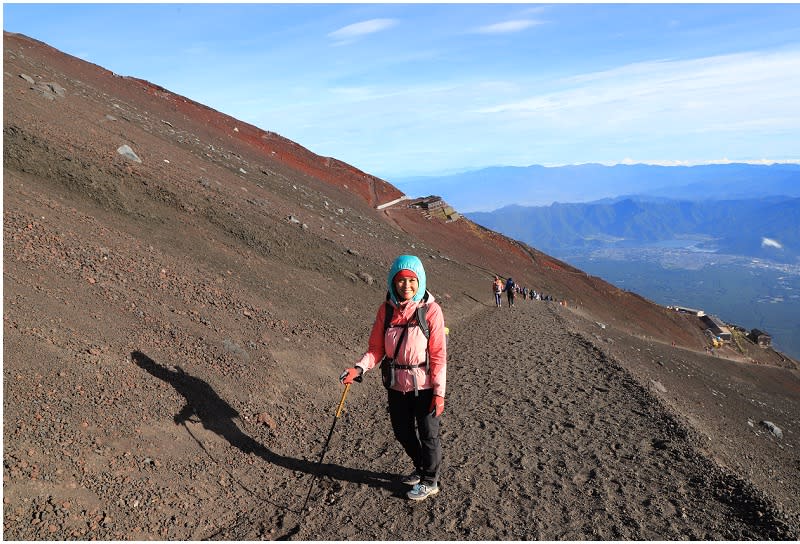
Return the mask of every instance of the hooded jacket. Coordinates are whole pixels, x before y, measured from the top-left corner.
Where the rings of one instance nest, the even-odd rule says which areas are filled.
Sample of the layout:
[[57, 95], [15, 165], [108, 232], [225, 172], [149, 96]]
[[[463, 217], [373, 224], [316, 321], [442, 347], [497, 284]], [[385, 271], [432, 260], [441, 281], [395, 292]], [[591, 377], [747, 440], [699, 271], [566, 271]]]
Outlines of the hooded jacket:
[[[395, 384], [392, 389], [406, 393], [414, 390], [414, 375], [419, 389], [433, 389], [434, 394], [444, 397], [446, 389], [446, 344], [444, 319], [442, 311], [432, 294], [428, 292], [426, 320], [427, 320], [431, 338], [427, 339], [419, 326], [409, 326], [399, 350], [397, 344], [405, 325], [416, 317], [416, 309], [421, 304], [425, 304], [423, 298], [426, 292], [426, 275], [421, 262], [416, 256], [404, 255], [397, 258], [390, 269], [387, 279], [389, 300], [381, 305], [378, 309], [369, 339], [368, 350], [356, 365], [365, 372], [375, 367], [385, 356], [393, 357], [399, 365], [423, 365], [415, 368], [395, 370]], [[401, 303], [397, 300], [392, 281], [397, 272], [404, 269], [411, 270], [418, 276], [419, 288], [413, 299], [405, 303]], [[384, 321], [388, 304], [393, 307], [393, 315], [389, 327], [384, 334]], [[430, 372], [425, 368], [426, 348], [430, 359]]]

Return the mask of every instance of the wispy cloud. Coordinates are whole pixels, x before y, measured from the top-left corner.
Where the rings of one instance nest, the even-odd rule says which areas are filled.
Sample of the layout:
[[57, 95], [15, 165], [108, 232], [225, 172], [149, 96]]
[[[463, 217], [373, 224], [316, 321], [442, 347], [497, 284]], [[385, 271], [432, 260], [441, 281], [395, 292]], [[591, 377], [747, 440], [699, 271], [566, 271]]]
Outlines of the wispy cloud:
[[781, 249], [783, 248], [782, 244], [776, 240], [764, 237], [763, 239], [762, 237], [762, 247], [771, 247]]
[[373, 19], [351, 24], [336, 30], [327, 35], [338, 43], [349, 43], [361, 37], [383, 31], [397, 24], [397, 20], [384, 18], [385, 19]]
[[501, 103], [480, 109], [479, 113], [557, 120], [562, 127], [581, 126], [603, 126], [608, 129], [647, 130], [657, 126], [660, 131], [677, 126], [681, 132], [738, 130], [773, 127], [796, 127], [800, 117], [800, 49], [766, 53], [744, 53], [689, 60], [665, 60], [632, 64], [606, 71], [591, 73], [551, 82], [549, 91], [532, 94], [519, 100]]
[[798, 164], [798, 159], [766, 159], [744, 160], [731, 160], [727, 158], [720, 159], [690, 160], [661, 160], [635, 159], [628, 157], [620, 161], [593, 161], [606, 165], [625, 164], [623, 165], [646, 164], [662, 166], [685, 166], [739, 164], [765, 165], [788, 164]]
[[503, 34], [519, 32], [531, 27], [544, 24], [540, 21], [529, 19], [521, 19], [517, 20], [512, 20], [488, 25], [477, 28], [475, 32], [482, 34]]
[[[359, 167], [372, 171], [406, 168], [406, 162], [421, 170], [434, 169], [443, 156], [467, 156], [476, 164], [568, 164], [580, 162], [619, 162], [663, 164], [702, 164], [732, 156], [736, 162], [796, 162], [796, 127], [800, 125], [800, 49], [710, 57], [705, 59], [652, 61], [555, 80], [528, 77], [484, 80], [473, 77], [427, 80], [424, 84], [399, 86], [387, 84], [329, 86], [326, 91], [309, 94], [306, 102], [270, 114], [268, 126], [285, 127], [287, 137], [304, 142], [318, 152], [352, 162], [356, 156]], [[376, 125], [381, 127], [382, 150], [372, 139]], [[538, 142], [535, 146], [519, 146], [517, 142]], [[429, 157], [420, 150], [438, 150]], [[336, 135], [321, 139], [319, 134]]]

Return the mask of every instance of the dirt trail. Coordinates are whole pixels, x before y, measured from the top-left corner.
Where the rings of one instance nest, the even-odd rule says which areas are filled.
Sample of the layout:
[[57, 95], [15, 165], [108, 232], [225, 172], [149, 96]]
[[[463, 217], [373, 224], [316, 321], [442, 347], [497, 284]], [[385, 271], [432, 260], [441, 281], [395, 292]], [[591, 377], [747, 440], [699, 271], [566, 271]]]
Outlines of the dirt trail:
[[[349, 415], [341, 421], [325, 462], [328, 475], [318, 480], [305, 519], [288, 512], [280, 521], [281, 536], [304, 540], [351, 539], [447, 540], [498, 539], [550, 540], [601, 539], [651, 540], [656, 539], [761, 539], [786, 538], [785, 530], [746, 485], [726, 475], [694, 449], [689, 436], [662, 406], [621, 368], [564, 327], [557, 305], [545, 303], [522, 303], [513, 310], [491, 308], [454, 324], [451, 343], [448, 401], [443, 434], [445, 455], [440, 494], [418, 505], [402, 498], [403, 489], [391, 476], [409, 468], [389, 432], [383, 392], [375, 376], [371, 376], [348, 398]], [[255, 538], [266, 525], [252, 512], [236, 525], [215, 535], [219, 538]], [[291, 495], [298, 506], [311, 478], [300, 479]]]

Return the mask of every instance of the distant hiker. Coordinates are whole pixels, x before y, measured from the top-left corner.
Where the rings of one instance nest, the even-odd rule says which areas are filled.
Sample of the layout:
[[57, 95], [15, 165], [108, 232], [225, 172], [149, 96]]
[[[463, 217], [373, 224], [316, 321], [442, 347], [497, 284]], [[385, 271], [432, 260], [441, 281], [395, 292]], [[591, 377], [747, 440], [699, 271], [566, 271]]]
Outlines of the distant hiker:
[[502, 307], [502, 300], [501, 296], [503, 289], [503, 283], [499, 276], [495, 276], [493, 283], [493, 290], [495, 297], [495, 302], [497, 307]]
[[386, 300], [379, 308], [372, 327], [367, 351], [353, 368], [346, 369], [339, 378], [343, 384], [348, 384], [380, 363], [383, 383], [387, 389], [390, 418], [394, 434], [413, 463], [414, 471], [402, 479], [403, 483], [414, 486], [407, 494], [408, 499], [421, 500], [439, 492], [438, 479], [442, 455], [439, 435], [440, 417], [444, 410], [446, 379], [446, 336], [442, 310], [431, 293], [426, 290], [426, 273], [418, 256], [402, 255], [395, 259], [387, 276], [388, 290]]
[[503, 290], [507, 293], [508, 303], [510, 308], [514, 306], [514, 302], [515, 292], [516, 285], [510, 276], [506, 281], [505, 286]]

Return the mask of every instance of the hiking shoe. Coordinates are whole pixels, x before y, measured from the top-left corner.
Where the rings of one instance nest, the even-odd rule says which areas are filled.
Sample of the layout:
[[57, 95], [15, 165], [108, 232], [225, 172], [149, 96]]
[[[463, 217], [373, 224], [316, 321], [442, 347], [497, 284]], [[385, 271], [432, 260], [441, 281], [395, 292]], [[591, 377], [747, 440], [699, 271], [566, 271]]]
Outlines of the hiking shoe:
[[406, 485], [414, 486], [419, 483], [420, 483], [421, 479], [420, 473], [418, 470], [414, 470], [410, 475], [404, 476], [401, 480], [402, 483]]
[[418, 483], [407, 493], [407, 497], [412, 500], [419, 501], [423, 500], [429, 496], [433, 495], [439, 492], [439, 488], [437, 484], [428, 484]]

